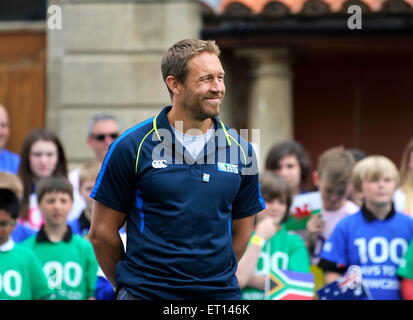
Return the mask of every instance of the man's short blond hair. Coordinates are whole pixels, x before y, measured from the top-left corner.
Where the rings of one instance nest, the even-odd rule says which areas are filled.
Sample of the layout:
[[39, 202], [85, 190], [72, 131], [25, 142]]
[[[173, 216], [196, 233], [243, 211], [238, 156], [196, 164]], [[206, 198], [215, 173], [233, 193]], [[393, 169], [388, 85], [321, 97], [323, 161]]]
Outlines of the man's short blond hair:
[[399, 173], [395, 164], [391, 160], [386, 157], [378, 155], [372, 155], [374, 156], [369, 156], [361, 160], [354, 166], [352, 179], [354, 190], [361, 192], [362, 190], [362, 183], [365, 182], [370, 181], [381, 178], [383, 176], [391, 178], [395, 180], [397, 186], [399, 183]]
[[18, 199], [21, 201], [23, 196], [23, 184], [21, 180], [18, 176], [11, 173], [5, 172], [0, 172], [0, 188], [1, 188], [9, 189], [14, 192]]
[[[178, 42], [173, 45], [167, 50], [162, 59], [161, 66], [162, 77], [165, 82], [168, 76], [174, 76], [181, 84], [185, 83], [186, 78], [188, 71], [188, 62], [195, 56], [204, 52], [215, 54], [219, 57], [221, 53], [219, 48], [213, 40], [184, 39]], [[171, 97], [173, 96], [173, 92], [167, 87]]]
[[81, 167], [79, 174], [79, 187], [80, 185], [81, 187], [84, 182], [93, 180], [94, 181], [96, 180], [100, 170], [102, 163], [101, 161], [96, 160], [92, 160]]

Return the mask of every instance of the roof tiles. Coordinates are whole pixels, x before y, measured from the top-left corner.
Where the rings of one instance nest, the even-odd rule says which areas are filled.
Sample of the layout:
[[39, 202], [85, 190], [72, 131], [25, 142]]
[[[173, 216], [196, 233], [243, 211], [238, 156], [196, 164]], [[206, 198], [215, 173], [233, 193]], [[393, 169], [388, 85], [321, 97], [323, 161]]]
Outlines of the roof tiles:
[[247, 10], [253, 14], [261, 14], [265, 12], [266, 8], [268, 9], [272, 6], [277, 7], [287, 8], [290, 14], [299, 14], [306, 11], [321, 8], [323, 13], [335, 13], [343, 11], [343, 9], [352, 4], [358, 4], [372, 12], [378, 12], [384, 10], [392, 12], [413, 12], [413, 0], [275, 0], [222, 0], [220, 4], [213, 10], [215, 14], [222, 14], [231, 13], [231, 10], [240, 9]]

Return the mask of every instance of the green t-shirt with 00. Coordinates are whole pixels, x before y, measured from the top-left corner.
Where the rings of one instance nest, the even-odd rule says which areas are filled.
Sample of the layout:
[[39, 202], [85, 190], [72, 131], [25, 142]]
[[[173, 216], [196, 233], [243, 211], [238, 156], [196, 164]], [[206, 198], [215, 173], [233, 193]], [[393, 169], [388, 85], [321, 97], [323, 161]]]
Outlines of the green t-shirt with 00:
[[95, 294], [98, 266], [91, 243], [77, 235], [73, 235], [70, 241], [62, 241], [54, 243], [46, 241], [36, 242], [36, 235], [28, 239], [22, 243], [29, 247], [34, 251], [40, 262], [45, 275], [48, 281], [48, 286], [52, 289], [53, 293], [50, 299], [57, 300], [83, 300], [96, 295]]
[[[269, 274], [270, 269], [273, 270], [276, 268], [283, 270], [287, 270], [299, 272], [310, 272], [310, 261], [308, 251], [303, 240], [297, 235], [287, 231], [288, 230], [283, 225], [280, 230], [270, 239], [265, 244], [260, 254], [257, 264], [256, 275], [260, 275], [265, 276]], [[264, 290], [247, 287], [241, 291], [242, 299], [247, 300], [263, 300], [265, 297]]]
[[51, 293], [47, 281], [40, 264], [34, 253], [28, 248], [23, 247], [18, 244], [14, 244], [14, 246], [10, 251], [0, 252], [0, 300], [30, 300], [47, 299]]

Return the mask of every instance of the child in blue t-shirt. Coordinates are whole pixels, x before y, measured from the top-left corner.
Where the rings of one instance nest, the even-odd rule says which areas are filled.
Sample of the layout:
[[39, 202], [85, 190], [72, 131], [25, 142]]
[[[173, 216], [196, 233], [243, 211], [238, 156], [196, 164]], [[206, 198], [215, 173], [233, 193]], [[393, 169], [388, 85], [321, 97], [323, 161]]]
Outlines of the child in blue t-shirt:
[[401, 213], [395, 211], [392, 201], [393, 196], [399, 181], [399, 176], [396, 166], [388, 159], [382, 156], [370, 156], [357, 163], [353, 170], [353, 187], [363, 194], [363, 206], [359, 212], [342, 220], [336, 227], [332, 235], [324, 245], [319, 266], [326, 272], [326, 282], [329, 283], [337, 279], [351, 265], [357, 265], [362, 267], [363, 282], [369, 289], [373, 299], [388, 300], [396, 300], [401, 299], [400, 282], [396, 272], [408, 247], [409, 243], [413, 236], [413, 219]]

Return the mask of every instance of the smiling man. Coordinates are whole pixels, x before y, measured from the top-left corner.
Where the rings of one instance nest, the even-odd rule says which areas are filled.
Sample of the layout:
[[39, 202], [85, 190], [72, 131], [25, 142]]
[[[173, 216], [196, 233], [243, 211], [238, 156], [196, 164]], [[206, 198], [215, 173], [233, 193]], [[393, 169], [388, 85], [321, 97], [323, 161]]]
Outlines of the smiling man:
[[[222, 100], [225, 94], [224, 71], [219, 58], [220, 50], [214, 41], [182, 40], [170, 47], [163, 57], [161, 68], [163, 77], [171, 97], [172, 105], [164, 108], [158, 115], [139, 124], [125, 132], [111, 145], [91, 195], [96, 200], [93, 212], [90, 236], [99, 263], [107, 277], [118, 290], [117, 299], [123, 300], [146, 299], [240, 299], [240, 289], [235, 274], [237, 263], [245, 249], [252, 231], [254, 214], [263, 209], [259, 197], [257, 163], [251, 145], [227, 128], [218, 117]], [[125, 254], [118, 231], [127, 220], [127, 248]]]

